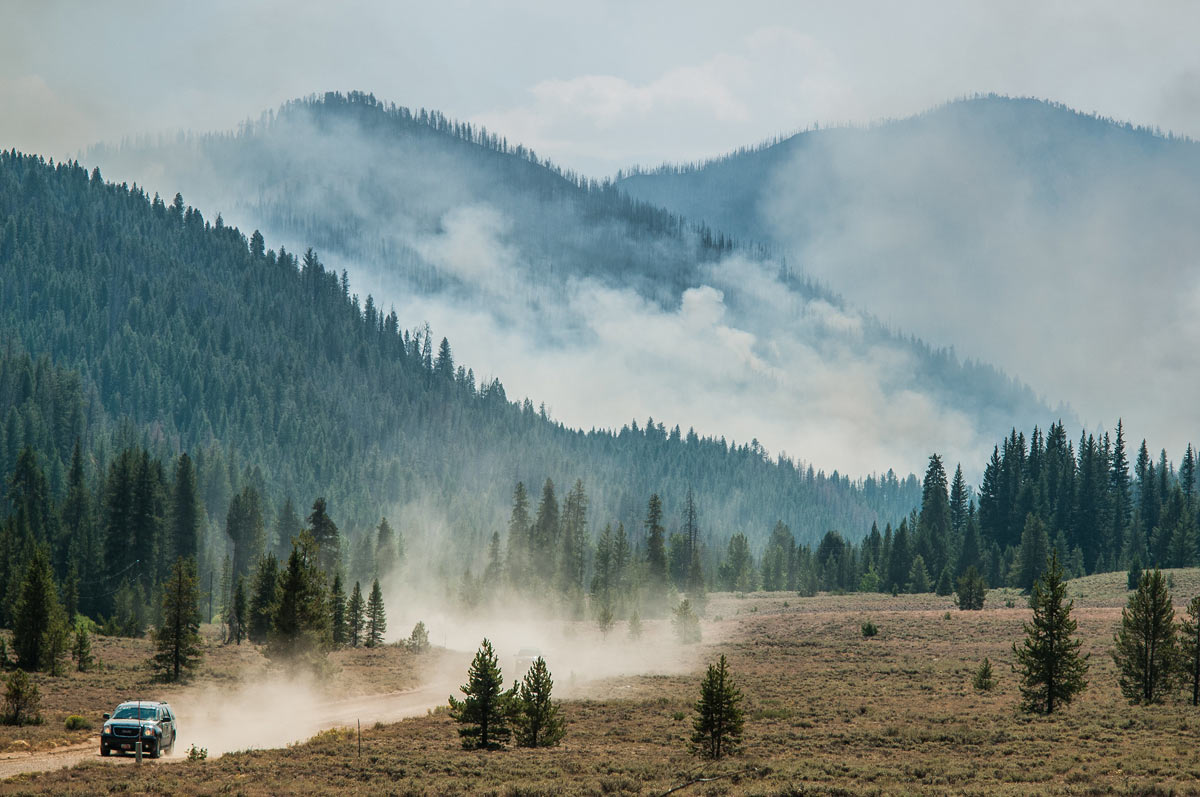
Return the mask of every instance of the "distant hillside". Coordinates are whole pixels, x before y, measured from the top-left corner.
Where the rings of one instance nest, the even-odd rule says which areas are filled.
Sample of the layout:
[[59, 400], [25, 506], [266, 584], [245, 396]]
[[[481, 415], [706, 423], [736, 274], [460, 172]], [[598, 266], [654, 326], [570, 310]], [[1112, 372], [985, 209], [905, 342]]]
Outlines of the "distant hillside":
[[172, 192], [180, 188], [196, 205], [261, 228], [274, 240], [317, 246], [336, 268], [345, 267], [378, 307], [398, 306], [401, 314], [462, 331], [456, 349], [472, 363], [484, 363], [524, 394], [543, 398], [571, 426], [617, 426], [647, 415], [742, 441], [761, 441], [767, 448], [854, 473], [917, 468], [932, 447], [972, 461], [1013, 424], [1043, 423], [1052, 413], [1028, 387], [978, 359], [968, 361], [876, 320], [871, 308], [845, 303], [791, 261], [777, 258], [749, 239], [630, 198], [625, 192], [563, 173], [519, 145], [432, 111], [412, 111], [357, 93], [295, 101], [232, 133], [130, 142], [89, 152], [107, 175]]
[[261, 480], [273, 509], [289, 498], [301, 508], [323, 494], [336, 521], [351, 532], [368, 528], [385, 512], [411, 537], [415, 530], [439, 535], [441, 555], [481, 555], [492, 532], [505, 529], [514, 484], [522, 479], [534, 492], [548, 476], [562, 488], [582, 478], [596, 523], [624, 521], [636, 541], [649, 494], [659, 492], [673, 518], [689, 487], [694, 489], [706, 533], [722, 538], [736, 528], [761, 539], [781, 519], [804, 541], [832, 528], [865, 529], [876, 518], [906, 513], [920, 496], [915, 478], [856, 481], [764, 456], [760, 449], [652, 425], [615, 431], [577, 431], [550, 420], [530, 404], [510, 403], [499, 380], [483, 380], [455, 361], [450, 342], [353, 296], [345, 278], [327, 270], [311, 252], [299, 258], [204, 216], [178, 199], [170, 205], [135, 189], [103, 182], [99, 172], [6, 151], [0, 155], [0, 343], [10, 354], [0, 361], [0, 471], [9, 474], [22, 445], [37, 447], [57, 489], [76, 436], [104, 455], [105, 446], [143, 441], [158, 453], [192, 451], [200, 469], [201, 490], [213, 520], [223, 518], [232, 485], [240, 478]]
[[1070, 403], [1090, 423], [1114, 424], [1120, 415], [1159, 440], [1183, 438], [1192, 413], [1174, 397], [1199, 389], [1200, 353], [1177, 342], [1197, 334], [1195, 252], [1200, 250], [1200, 144], [1082, 113], [1050, 102], [989, 96], [949, 104], [914, 117], [865, 127], [812, 130], [708, 162], [631, 173], [617, 183], [632, 197], [773, 247], [806, 273], [897, 326], [927, 339], [955, 342], [957, 350], [1018, 374], [1038, 391]]

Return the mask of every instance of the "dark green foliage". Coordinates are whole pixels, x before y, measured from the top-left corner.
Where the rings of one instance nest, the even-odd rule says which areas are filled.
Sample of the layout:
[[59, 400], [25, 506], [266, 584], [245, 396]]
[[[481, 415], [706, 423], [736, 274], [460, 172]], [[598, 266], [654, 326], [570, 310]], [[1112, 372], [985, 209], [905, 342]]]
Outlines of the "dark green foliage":
[[1119, 671], [1119, 682], [1123, 695], [1133, 703], [1149, 704], [1162, 701], [1178, 682], [1180, 658], [1173, 607], [1165, 578], [1159, 569], [1144, 574], [1137, 589], [1122, 612], [1121, 628], [1114, 639], [1113, 657]]
[[862, 623], [860, 630], [863, 638], [871, 638], [878, 635], [878, 627], [872, 622], [869, 621]]
[[230, 631], [229, 637], [239, 646], [246, 633], [246, 627], [248, 616], [248, 608], [244, 577], [238, 577], [229, 612], [229, 619], [228, 624]]
[[960, 610], [983, 610], [986, 594], [986, 585], [982, 575], [972, 565], [958, 580], [956, 587], [956, 603]]
[[1011, 584], [1025, 591], [1029, 591], [1040, 576], [1049, 556], [1049, 542], [1045, 526], [1041, 519], [1032, 515], [1027, 516], [1021, 539], [1021, 544], [1013, 563], [1013, 570], [1010, 578]]
[[490, 641], [484, 639], [469, 668], [467, 683], [460, 688], [465, 698], [461, 701], [452, 696], [449, 700], [450, 715], [462, 726], [459, 731], [464, 749], [497, 749], [507, 742], [511, 734], [510, 722], [512, 694], [503, 690], [503, 679], [496, 656]]
[[198, 664], [202, 654], [202, 645], [199, 633], [200, 613], [197, 605], [198, 593], [195, 560], [182, 558], [175, 561], [168, 581], [164, 584], [162, 622], [155, 632], [155, 645], [157, 651], [152, 660], [154, 666], [167, 681], [178, 681]]
[[953, 534], [950, 501], [947, 489], [947, 477], [940, 457], [934, 453], [930, 458], [924, 480], [921, 507], [917, 525], [917, 550], [926, 563], [928, 572], [938, 574], [949, 564]]
[[917, 554], [912, 561], [905, 587], [905, 591], [910, 593], [917, 594], [930, 593], [932, 589], [923, 555]]
[[560, 715], [560, 705], [551, 698], [553, 681], [543, 658], [539, 656], [526, 673], [517, 692], [517, 707], [515, 723], [516, 744], [526, 747], [555, 747], [565, 735], [565, 724]]
[[744, 592], [751, 592], [757, 587], [757, 575], [755, 571], [754, 562], [746, 536], [742, 533], [738, 533], [731, 536], [727, 549], [725, 560], [721, 564], [717, 574], [722, 588], [727, 591]]
[[251, 485], [246, 485], [230, 502], [226, 516], [226, 533], [233, 545], [232, 577], [234, 581], [248, 574], [253, 563], [261, 557], [264, 551], [265, 533], [260, 497], [256, 489]]
[[991, 663], [987, 657], [985, 657], [978, 668], [973, 675], [972, 680], [973, 689], [983, 692], [988, 692], [992, 690], [996, 684]]
[[685, 598], [674, 608], [672, 623], [677, 640], [684, 644], [695, 644], [701, 642], [701, 634], [700, 621], [692, 607], [690, 600]]
[[375, 579], [366, 605], [365, 622], [365, 646], [370, 647], [375, 647], [383, 644], [386, 627], [386, 613], [379, 581]]
[[317, 546], [306, 531], [296, 541], [280, 579], [278, 604], [273, 620], [273, 630], [269, 638], [268, 653], [275, 658], [289, 659], [306, 658], [325, 651], [332, 643], [325, 576], [317, 560]]
[[67, 650], [67, 619], [59, 601], [45, 548], [36, 546], [26, 566], [14, 612], [12, 645], [18, 668], [29, 671], [43, 670], [56, 673]]
[[742, 695], [729, 676], [725, 657], [723, 654], [716, 665], [709, 665], [701, 687], [701, 695], [695, 706], [696, 716], [693, 722], [694, 731], [691, 740], [693, 750], [703, 758], [718, 760], [725, 755], [737, 752], [743, 732], [744, 719], [741, 707]]
[[71, 655], [76, 664], [76, 671], [85, 672], [94, 668], [96, 664], [95, 658], [92, 653], [91, 638], [91, 632], [86, 621], [81, 620], [76, 623], [73, 633], [73, 639], [71, 649]]
[[8, 676], [6, 683], [3, 712], [0, 719], [6, 725], [17, 725], [40, 724], [42, 720], [39, 712], [41, 697], [39, 687], [25, 670], [16, 670]]
[[1139, 557], [1134, 557], [1131, 562], [1127, 574], [1127, 590], [1132, 591], [1137, 589], [1141, 582], [1143, 573]]
[[1191, 705], [1200, 707], [1200, 595], [1190, 601], [1187, 607], [1187, 616], [1180, 621], [1179, 628], [1181, 663], [1187, 685], [1191, 692]]
[[347, 631], [349, 644], [354, 647], [358, 647], [363, 635], [366, 621], [366, 605], [362, 595], [359, 582], [356, 581], [347, 605]]
[[954, 581], [949, 564], [942, 569], [934, 591], [939, 596], [947, 596], [954, 592]]
[[193, 558], [197, 556], [202, 510], [199, 499], [195, 469], [192, 461], [186, 452], [181, 454], [176, 463], [171, 491], [170, 514], [170, 529], [172, 556], [176, 558]]
[[279, 601], [280, 575], [277, 560], [272, 552], [260, 559], [256, 567], [251, 588], [251, 597], [248, 612], [248, 626], [247, 631], [249, 639], [256, 644], [265, 644], [272, 629]]
[[1070, 616], [1074, 601], [1066, 599], [1066, 587], [1056, 550], [1051, 557], [1042, 575], [1033, 585], [1031, 604], [1033, 611], [1032, 621], [1024, 623], [1026, 637], [1021, 647], [1014, 643], [1013, 650], [1016, 661], [1013, 669], [1019, 674], [1023, 710], [1049, 714], [1069, 703], [1086, 688], [1087, 658], [1078, 652], [1082, 642], [1073, 637], [1078, 625]]
[[334, 578], [330, 593], [331, 634], [333, 646], [341, 646], [348, 643], [348, 628], [346, 612], [347, 606], [346, 596], [342, 587], [342, 582], [340, 572]]
[[662, 505], [659, 495], [655, 494], [650, 497], [644, 524], [647, 541], [647, 562], [649, 586], [652, 598], [660, 602], [665, 596], [668, 583], [668, 566], [665, 542], [665, 530], [662, 525]]
[[378, 573], [385, 576], [389, 574], [401, 563], [403, 556], [403, 538], [398, 538], [385, 517], [380, 522], [376, 531], [375, 560], [375, 566]]
[[341, 541], [339, 529], [327, 513], [325, 498], [317, 498], [308, 519], [308, 530], [314, 545], [314, 555], [317, 566], [327, 575], [336, 571], [341, 559]]

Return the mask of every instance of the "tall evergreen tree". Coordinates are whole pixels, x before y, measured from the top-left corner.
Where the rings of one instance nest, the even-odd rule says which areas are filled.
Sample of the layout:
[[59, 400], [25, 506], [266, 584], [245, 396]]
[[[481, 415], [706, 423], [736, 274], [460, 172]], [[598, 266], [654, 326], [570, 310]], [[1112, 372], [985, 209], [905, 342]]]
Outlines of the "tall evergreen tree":
[[386, 613], [379, 582], [377, 578], [373, 583], [366, 607], [365, 643], [367, 647], [376, 647], [383, 644], [386, 627]]
[[553, 682], [543, 657], [538, 656], [524, 676], [517, 694], [519, 708], [515, 724], [517, 744], [526, 747], [548, 747], [557, 745], [565, 734], [565, 724], [560, 715], [560, 705], [551, 698]]
[[189, 455], [185, 452], [179, 456], [176, 463], [171, 491], [169, 532], [173, 556], [177, 558], [197, 558], [202, 511], [199, 499], [195, 467]]
[[468, 682], [460, 688], [465, 698], [461, 701], [452, 696], [449, 698], [450, 716], [463, 726], [458, 730], [465, 749], [497, 749], [507, 741], [511, 735], [509, 724], [511, 696], [503, 690], [503, 680], [497, 657], [489, 640], [484, 639], [471, 664], [468, 673]]
[[530, 532], [530, 524], [528, 508], [528, 497], [523, 483], [519, 481], [514, 489], [512, 510], [507, 533], [506, 568], [511, 585], [518, 588], [526, 586], [526, 581], [528, 574], [530, 546], [529, 536]]
[[563, 508], [561, 530], [561, 558], [559, 564], [559, 587], [565, 596], [576, 596], [576, 600], [581, 600], [584, 582], [588, 542], [587, 519], [588, 500], [581, 480], [577, 480], [574, 486], [568, 495]]
[[1113, 658], [1120, 672], [1119, 681], [1123, 695], [1131, 702], [1149, 704], [1161, 701], [1174, 686], [1178, 676], [1179, 654], [1173, 608], [1165, 578], [1159, 569], [1143, 574], [1137, 589], [1122, 612], [1121, 628], [1114, 640]]
[[276, 516], [273, 530], [274, 544], [274, 551], [277, 559], [286, 559], [290, 552], [294, 542], [300, 535], [303, 529], [303, 524], [292, 503], [291, 499], [287, 498]]
[[1050, 546], [1047, 532], [1041, 519], [1031, 514], [1027, 517], [1021, 537], [1021, 544], [1013, 561], [1013, 569], [1009, 579], [1012, 585], [1023, 590], [1031, 590], [1034, 584], [1041, 575], [1048, 560]]
[[530, 551], [532, 570], [530, 575], [544, 584], [549, 582], [552, 575], [556, 570], [555, 554], [560, 548], [560, 529], [559, 508], [553, 483], [548, 477], [543, 486], [542, 497], [537, 509], [536, 517], [530, 535]]
[[314, 503], [307, 522], [314, 546], [314, 560], [318, 568], [327, 574], [335, 572], [340, 564], [341, 557], [340, 534], [337, 526], [327, 513], [325, 499], [321, 496]]
[[264, 525], [259, 494], [252, 485], [247, 484], [230, 502], [226, 518], [226, 533], [233, 546], [233, 556], [231, 568], [231, 577], [234, 583], [248, 573], [252, 565], [263, 553], [264, 539]]
[[1200, 595], [1190, 601], [1187, 607], [1187, 617], [1180, 622], [1180, 647], [1182, 661], [1187, 683], [1191, 691], [1191, 705], [1200, 707]]
[[35, 545], [26, 565], [13, 612], [13, 627], [12, 644], [18, 668], [28, 671], [42, 670], [57, 671], [66, 649], [67, 635], [67, 620], [60, 604], [47, 553], [43, 545]]
[[365, 604], [361, 591], [359, 582], [355, 582], [347, 607], [347, 630], [349, 644], [353, 647], [358, 647], [365, 627]]
[[389, 574], [400, 564], [401, 551], [396, 534], [384, 516], [376, 529], [375, 562], [376, 572], [384, 576]]
[[723, 654], [716, 665], [709, 665], [701, 687], [701, 695], [695, 706], [696, 716], [693, 722], [694, 731], [691, 740], [694, 751], [704, 758], [719, 760], [722, 756], [736, 752], [743, 732], [744, 718], [741, 706], [742, 694], [730, 678], [725, 657]]
[[1021, 646], [1013, 645], [1015, 660], [1014, 669], [1019, 674], [1023, 710], [1049, 714], [1069, 703], [1086, 688], [1087, 658], [1079, 653], [1082, 641], [1074, 638], [1078, 623], [1070, 616], [1074, 602], [1066, 598], [1066, 586], [1056, 550], [1051, 556], [1043, 573], [1033, 585], [1031, 604], [1033, 611], [1032, 621], [1024, 623], [1025, 639]]
[[177, 681], [198, 664], [202, 654], [201, 638], [199, 634], [200, 614], [198, 607], [198, 590], [194, 560], [179, 558], [173, 564], [171, 576], [164, 586], [163, 593], [162, 621], [155, 633], [156, 653], [151, 661], [167, 680]]
[[917, 527], [918, 551], [923, 558], [930, 572], [937, 576], [948, 562], [953, 535], [950, 499], [947, 490], [947, 479], [940, 457], [934, 453], [930, 458], [923, 485], [922, 503]]
[[334, 646], [341, 646], [346, 644], [348, 640], [346, 609], [346, 598], [343, 587], [340, 572], [334, 578], [330, 593], [331, 627], [332, 642]]
[[660, 497], [654, 493], [649, 500], [645, 525], [647, 537], [647, 561], [649, 585], [652, 598], [658, 604], [665, 596], [668, 583], [668, 567], [665, 543], [665, 530], [662, 525], [662, 507]]
[[277, 561], [273, 553], [267, 553], [257, 564], [252, 583], [250, 603], [248, 610], [248, 638], [256, 644], [265, 644], [273, 628], [274, 616], [278, 606], [280, 574]]
[[332, 643], [324, 572], [318, 563], [318, 546], [307, 533], [303, 533], [294, 545], [280, 579], [279, 598], [273, 622], [273, 630], [268, 649], [271, 656], [284, 658], [301, 657], [324, 650]]

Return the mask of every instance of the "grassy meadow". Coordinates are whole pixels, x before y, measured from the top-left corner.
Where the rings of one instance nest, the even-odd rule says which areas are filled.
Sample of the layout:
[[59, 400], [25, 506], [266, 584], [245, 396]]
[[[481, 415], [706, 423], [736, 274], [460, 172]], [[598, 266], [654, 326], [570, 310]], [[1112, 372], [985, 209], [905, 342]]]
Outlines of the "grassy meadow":
[[[368, 795], [552, 795], [661, 794], [690, 782], [676, 793], [702, 795], [1006, 795], [1010, 794], [1135, 795], [1200, 794], [1200, 710], [1179, 699], [1154, 707], [1130, 706], [1121, 698], [1110, 652], [1126, 597], [1124, 572], [1071, 581], [1080, 633], [1090, 657], [1089, 689], [1063, 711], [1047, 718], [1020, 713], [1011, 647], [1029, 614], [1023, 597], [1011, 590], [992, 590], [982, 612], [959, 612], [950, 599], [934, 596], [828, 595], [806, 598], [776, 594], [712, 595], [694, 672], [684, 675], [630, 676], [577, 684], [563, 707], [569, 733], [561, 747], [541, 750], [462, 751], [453, 721], [440, 709], [412, 719], [362, 728], [361, 751], [354, 731], [331, 730], [284, 749], [236, 752], [202, 762], [170, 761], [143, 765], [140, 770], [91, 762], [60, 772], [24, 776], [0, 782], [0, 794], [320, 794], [338, 792]], [[687, 743], [702, 665], [723, 653], [745, 697], [746, 729], [742, 753], [707, 765], [689, 753]], [[1200, 590], [1200, 570], [1171, 571], [1177, 609]], [[989, 694], [973, 690], [970, 678], [984, 656], [991, 658], [998, 684]], [[343, 661], [344, 678], [369, 686], [371, 677], [354, 671], [379, 665]], [[879, 628], [877, 637], [863, 638], [860, 625], [869, 620]], [[647, 632], [663, 632], [666, 625], [647, 623]]]

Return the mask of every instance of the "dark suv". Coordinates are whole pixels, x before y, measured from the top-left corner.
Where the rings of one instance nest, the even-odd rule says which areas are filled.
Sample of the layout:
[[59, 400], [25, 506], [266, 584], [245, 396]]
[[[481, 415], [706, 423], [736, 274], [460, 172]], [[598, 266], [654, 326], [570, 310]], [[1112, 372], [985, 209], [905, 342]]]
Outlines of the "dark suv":
[[120, 704], [111, 715], [105, 713], [100, 745], [100, 754], [107, 757], [112, 751], [123, 752], [136, 752], [136, 742], [141, 739], [143, 753], [155, 758], [172, 751], [176, 737], [176, 721], [174, 713], [167, 703], [148, 701], [135, 701]]

